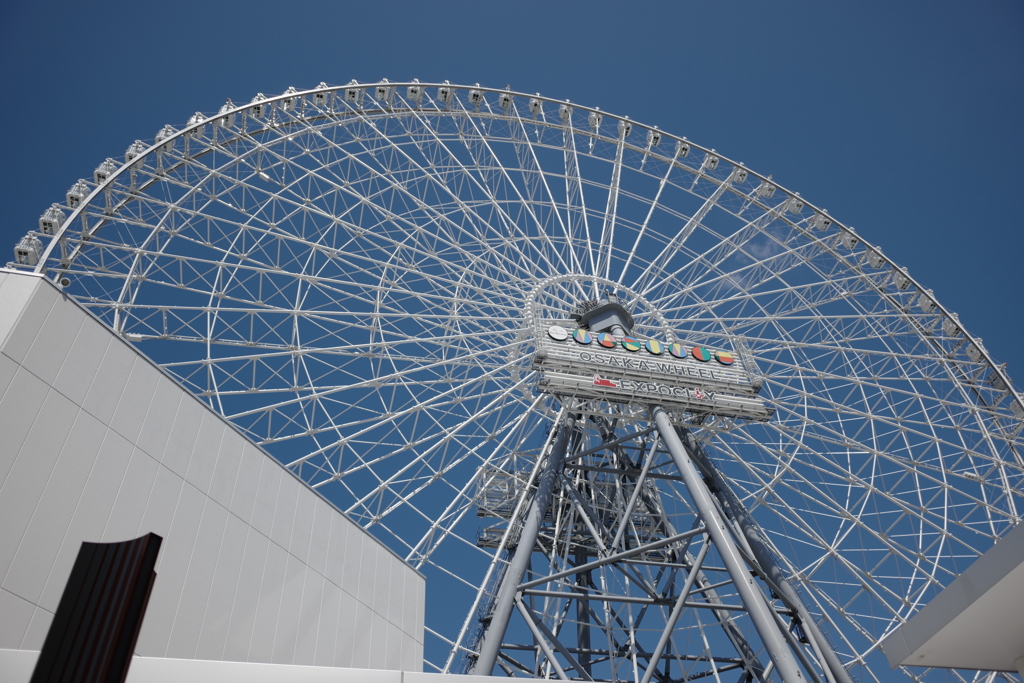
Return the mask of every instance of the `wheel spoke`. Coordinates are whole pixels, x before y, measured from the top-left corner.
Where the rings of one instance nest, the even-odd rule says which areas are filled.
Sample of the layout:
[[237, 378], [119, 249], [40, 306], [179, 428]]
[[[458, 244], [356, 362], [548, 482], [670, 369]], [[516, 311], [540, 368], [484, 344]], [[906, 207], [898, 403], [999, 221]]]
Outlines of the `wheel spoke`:
[[[979, 342], [921, 286], [846, 227], [777, 184], [693, 143], [603, 112], [524, 93], [447, 84], [387, 83], [328, 88], [326, 100], [299, 92], [295, 108], [269, 97], [262, 119], [240, 106], [232, 127], [214, 125], [155, 144], [119, 168], [49, 236], [36, 271], [72, 279], [65, 291], [424, 574], [451, 611], [427, 615], [427, 667], [444, 672], [469, 668], [512, 560], [559, 425], [583, 405], [538, 391], [534, 315], [565, 323], [576, 306], [615, 289], [635, 317], [634, 336], [731, 350], [761, 382], [759, 395], [774, 412], [765, 423], [692, 413], [687, 428], [727, 481], [846, 668], [867, 681], [890, 676], [878, 643], [1018, 523], [1024, 477], [1023, 399]], [[530, 565], [531, 585], [512, 596], [508, 636], [496, 661], [508, 673], [587, 680], [723, 680], [735, 668], [754, 681], [773, 676], [742, 593], [721, 565], [725, 554], [700, 532], [701, 509], [644, 417], [617, 403], [603, 403], [574, 425], [572, 455], [554, 479], [551, 508], [539, 522]], [[618, 559], [647, 540], [679, 536], [679, 528], [698, 530], [667, 550]], [[784, 622], [794, 607], [772, 601]], [[823, 656], [796, 642], [798, 656]]]

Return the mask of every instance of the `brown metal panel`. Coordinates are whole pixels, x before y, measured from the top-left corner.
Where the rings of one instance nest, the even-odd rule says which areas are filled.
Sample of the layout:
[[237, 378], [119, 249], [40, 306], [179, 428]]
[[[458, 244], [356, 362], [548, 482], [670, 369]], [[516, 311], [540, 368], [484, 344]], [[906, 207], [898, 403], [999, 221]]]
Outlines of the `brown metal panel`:
[[124, 683], [156, 575], [154, 569], [162, 538], [151, 533], [136, 539], [118, 543], [83, 543], [43, 646], [30, 683]]

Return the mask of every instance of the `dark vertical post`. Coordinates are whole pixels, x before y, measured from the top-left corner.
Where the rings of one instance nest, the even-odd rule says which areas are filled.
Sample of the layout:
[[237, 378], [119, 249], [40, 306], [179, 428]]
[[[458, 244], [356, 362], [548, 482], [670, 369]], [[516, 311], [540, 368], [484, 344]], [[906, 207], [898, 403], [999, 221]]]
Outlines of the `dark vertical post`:
[[124, 683], [156, 575], [154, 570], [162, 538], [151, 533], [136, 539], [118, 543], [83, 543], [62, 596], [31, 679], [31, 683]]

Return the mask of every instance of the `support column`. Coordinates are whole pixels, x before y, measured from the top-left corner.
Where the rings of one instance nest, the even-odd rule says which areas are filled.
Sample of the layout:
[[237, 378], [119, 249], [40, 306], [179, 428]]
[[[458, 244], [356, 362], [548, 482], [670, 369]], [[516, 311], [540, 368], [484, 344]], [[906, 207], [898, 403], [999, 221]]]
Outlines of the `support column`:
[[[744, 663], [744, 667], [748, 673], [747, 680], [740, 683], [764, 683], [764, 670], [753, 649], [741, 631], [732, 623], [730, 612], [720, 609], [711, 609], [712, 612], [729, 640]], [[707, 578], [703, 571], [697, 571], [695, 586], [699, 589], [709, 602], [721, 602], [718, 593], [712, 586], [714, 582]], [[659, 500], [643, 495], [644, 501], [652, 510], [656, 510], [666, 531], [669, 536], [676, 536], [676, 531]], [[681, 550], [681, 558], [677, 554], [677, 561], [682, 560], [691, 565], [695, 562], [695, 558], [689, 551], [687, 541], [687, 547]]]
[[662, 440], [675, 462], [697, 511], [703, 520], [708, 533], [716, 547], [722, 560], [757, 631], [784, 683], [802, 683], [805, 679], [793, 654], [790, 650], [783, 634], [779, 631], [769, 605], [745, 567], [724, 519], [718, 512], [711, 495], [669, 418], [660, 406], [653, 406], [652, 413]]
[[[592, 675], [590, 658], [591, 638], [590, 611], [585, 600], [577, 600], [577, 646], [580, 650], [578, 660], [583, 672], [587, 675]], [[577, 584], [582, 588], [581, 593], [590, 590], [590, 581], [591, 575], [590, 571], [582, 571], [577, 576]], [[585, 552], [577, 551], [575, 558], [575, 566], [582, 566], [588, 562], [588, 558]]]
[[711, 480], [717, 490], [724, 510], [736, 523], [753, 557], [767, 577], [768, 584], [798, 616], [805, 633], [824, 659], [827, 669], [835, 683], [853, 683], [852, 679], [808, 611], [800, 596], [788, 581], [774, 555], [762, 540], [756, 524], [719, 470], [714, 465], [701, 446], [689, 430], [681, 429], [683, 445], [697, 465]]
[[538, 489], [529, 509], [515, 553], [498, 590], [491, 618], [481, 642], [479, 655], [470, 673], [491, 676], [512, 611], [515, 607], [515, 599], [530, 561], [543, 520], [551, 501], [553, 490], [564, 465], [566, 450], [575, 425], [575, 419], [568, 416], [559, 428], [558, 435], [551, 449], [542, 473], [538, 481]]

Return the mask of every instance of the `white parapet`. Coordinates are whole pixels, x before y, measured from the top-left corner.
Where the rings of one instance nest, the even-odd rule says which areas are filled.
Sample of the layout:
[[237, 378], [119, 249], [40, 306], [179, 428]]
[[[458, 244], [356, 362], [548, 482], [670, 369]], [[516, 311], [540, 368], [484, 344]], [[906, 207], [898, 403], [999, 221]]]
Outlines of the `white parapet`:
[[903, 666], [1006, 671], [1020, 671], [1024, 653], [1024, 525], [1019, 525], [1004, 536], [911, 618], [882, 641], [881, 648], [887, 657], [891, 667]]
[[[490, 677], [450, 674], [425, 673], [417, 671], [378, 670], [218, 661], [209, 661], [135, 657], [130, 666], [126, 683], [251, 683], [486, 683], [495, 681]], [[39, 652], [0, 650], [0, 679], [7, 683], [28, 683]]]

